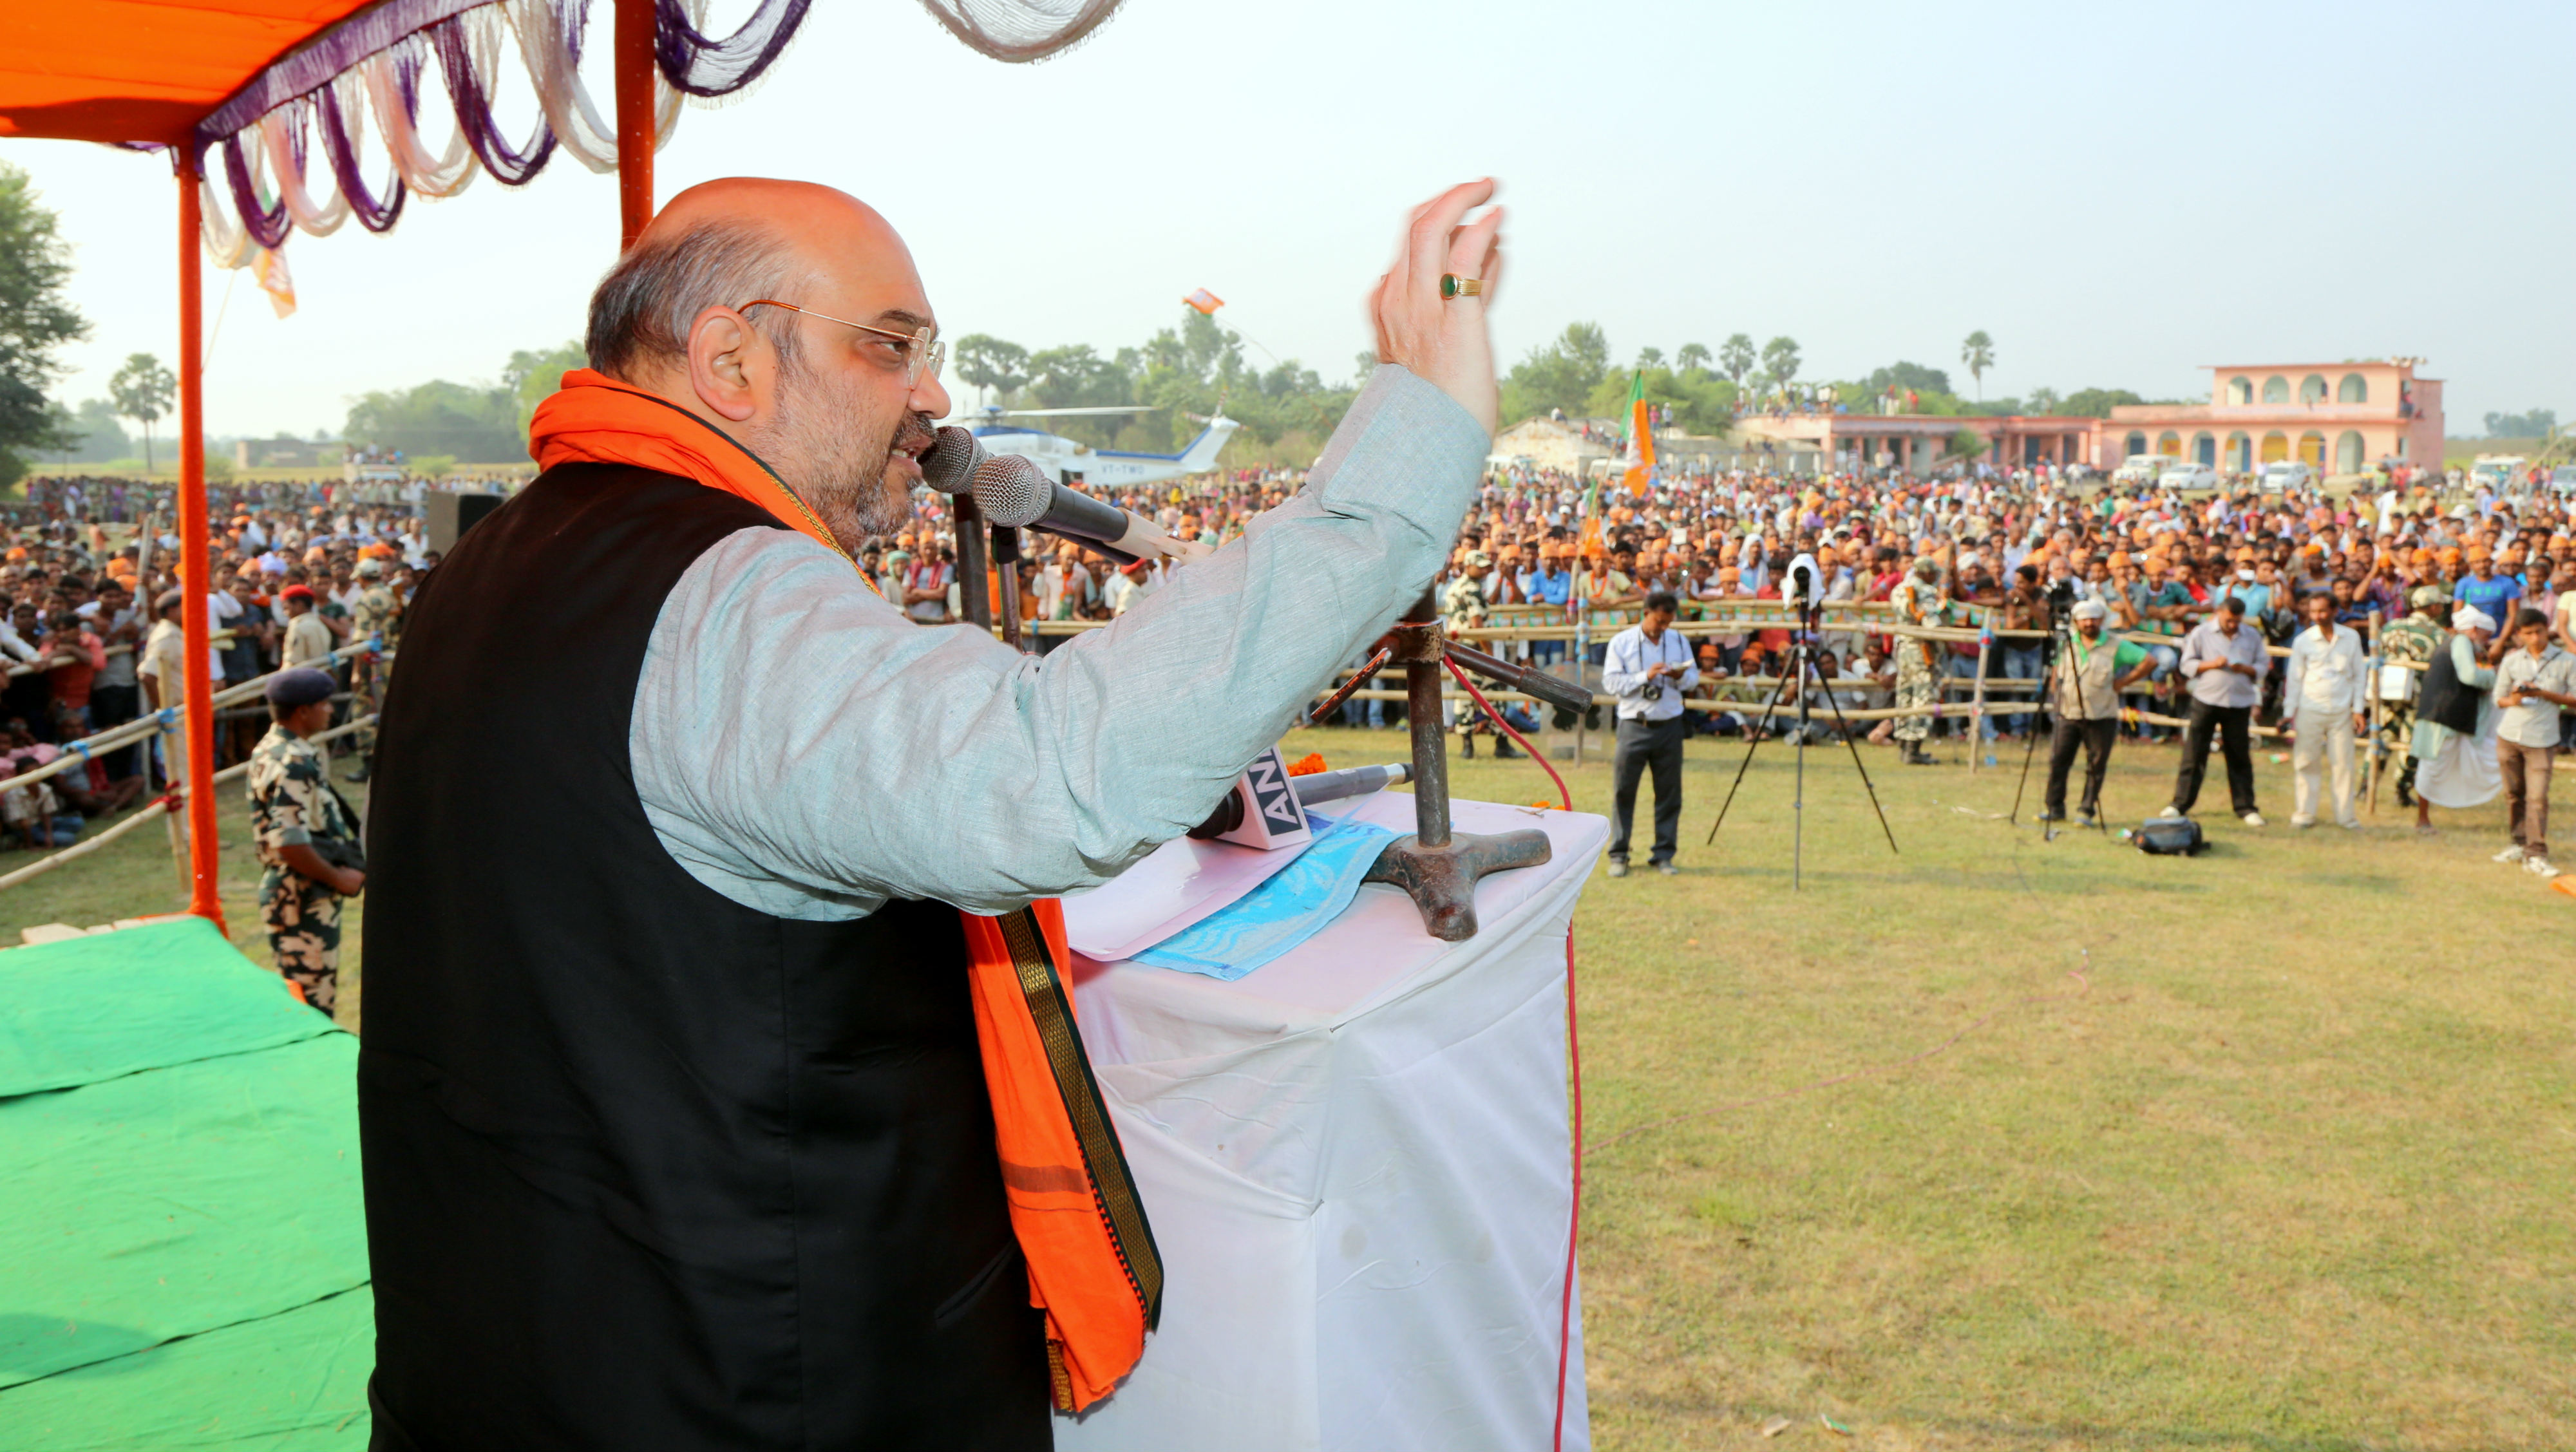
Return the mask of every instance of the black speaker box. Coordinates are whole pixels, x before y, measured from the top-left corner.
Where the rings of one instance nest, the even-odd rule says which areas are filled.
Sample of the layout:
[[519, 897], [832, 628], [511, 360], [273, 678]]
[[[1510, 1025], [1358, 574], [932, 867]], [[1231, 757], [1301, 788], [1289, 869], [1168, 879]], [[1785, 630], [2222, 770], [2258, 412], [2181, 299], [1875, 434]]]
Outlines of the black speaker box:
[[432, 491], [426, 495], [428, 549], [442, 557], [453, 549], [458, 538], [474, 525], [504, 502], [503, 496], [495, 493]]

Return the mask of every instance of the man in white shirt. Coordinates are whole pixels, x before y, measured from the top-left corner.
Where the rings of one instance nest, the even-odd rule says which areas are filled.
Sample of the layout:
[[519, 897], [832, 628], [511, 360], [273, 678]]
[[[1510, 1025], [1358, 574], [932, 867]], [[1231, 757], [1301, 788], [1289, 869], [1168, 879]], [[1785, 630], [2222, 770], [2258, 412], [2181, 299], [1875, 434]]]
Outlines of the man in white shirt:
[[2294, 738], [2294, 805], [2291, 824], [2296, 829], [2315, 826], [2319, 780], [2330, 765], [2336, 822], [2349, 831], [2361, 826], [2354, 808], [2354, 742], [2363, 720], [2363, 684], [2367, 666], [2357, 632], [2334, 625], [2334, 599], [2329, 593], [2307, 595], [2304, 605], [2310, 624], [2289, 647], [2283, 696], [2286, 732]]
[[[180, 623], [181, 592], [175, 589], [165, 591], [155, 600], [155, 622], [138, 653], [136, 669], [148, 710], [180, 709], [184, 707], [186, 659], [183, 630]], [[158, 737], [163, 753], [164, 781], [174, 793], [184, 791], [187, 779], [184, 752], [187, 732], [183, 729], [163, 732]]]
[[2495, 860], [2520, 863], [2544, 880], [2561, 875], [2549, 859], [2546, 832], [2549, 788], [2564, 708], [2576, 707], [2576, 658], [2551, 643], [2548, 621], [2537, 610], [2522, 610], [2515, 626], [2516, 647], [2497, 663], [2493, 697], [2500, 708], [2496, 725], [2497, 762], [2506, 788], [2511, 843]]
[[1627, 876], [1635, 803], [1641, 775], [1652, 767], [1656, 837], [1649, 863], [1664, 875], [1675, 875], [1685, 730], [1683, 694], [1696, 686], [1700, 678], [1692, 648], [1672, 626], [1679, 606], [1672, 593], [1659, 590], [1646, 597], [1642, 622], [1615, 635], [1607, 646], [1603, 688], [1618, 698], [1616, 747], [1614, 754], [1614, 835], [1608, 851], [1610, 877]]

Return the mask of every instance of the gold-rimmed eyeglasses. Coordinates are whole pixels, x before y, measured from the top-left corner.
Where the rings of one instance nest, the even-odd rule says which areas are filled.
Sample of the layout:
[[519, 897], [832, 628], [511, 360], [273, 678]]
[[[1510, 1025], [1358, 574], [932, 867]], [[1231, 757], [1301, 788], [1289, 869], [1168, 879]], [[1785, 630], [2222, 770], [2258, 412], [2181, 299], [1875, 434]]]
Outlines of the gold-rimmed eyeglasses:
[[934, 382], [939, 376], [945, 359], [946, 345], [936, 340], [934, 328], [926, 326], [907, 332], [842, 319], [774, 299], [754, 299], [735, 310], [740, 312], [756, 306], [772, 306], [812, 316], [905, 343], [906, 388], [918, 388], [925, 376]]

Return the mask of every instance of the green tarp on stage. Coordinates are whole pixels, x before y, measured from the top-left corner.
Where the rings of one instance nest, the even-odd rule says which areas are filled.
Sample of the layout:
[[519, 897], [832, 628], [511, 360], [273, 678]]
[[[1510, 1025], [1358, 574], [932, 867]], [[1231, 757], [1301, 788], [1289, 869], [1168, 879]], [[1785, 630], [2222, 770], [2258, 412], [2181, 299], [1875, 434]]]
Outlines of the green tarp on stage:
[[369, 1435], [363, 1389], [373, 1358], [354, 1098], [355, 1041], [291, 997], [280, 979], [243, 959], [208, 923], [187, 919], [0, 954], [0, 1337], [0, 1449], [362, 1449]]

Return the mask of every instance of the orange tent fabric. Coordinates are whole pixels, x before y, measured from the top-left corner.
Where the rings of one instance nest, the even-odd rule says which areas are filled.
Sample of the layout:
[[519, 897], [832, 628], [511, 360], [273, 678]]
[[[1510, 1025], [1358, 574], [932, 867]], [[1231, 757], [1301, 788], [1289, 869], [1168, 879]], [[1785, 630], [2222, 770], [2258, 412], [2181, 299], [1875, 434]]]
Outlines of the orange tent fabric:
[[[369, 5], [369, 0], [52, 0], [0, 6], [0, 134], [109, 142], [184, 143], [195, 126], [272, 65]], [[466, 7], [452, 4], [429, 9], [429, 21]]]

